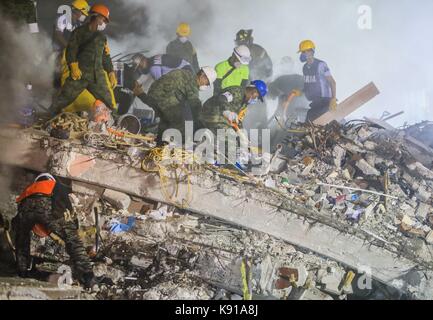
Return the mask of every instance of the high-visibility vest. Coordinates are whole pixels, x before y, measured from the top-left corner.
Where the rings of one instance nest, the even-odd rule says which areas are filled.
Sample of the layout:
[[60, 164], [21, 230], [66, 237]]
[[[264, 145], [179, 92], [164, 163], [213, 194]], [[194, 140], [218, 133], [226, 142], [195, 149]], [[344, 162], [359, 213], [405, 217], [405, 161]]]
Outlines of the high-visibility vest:
[[44, 181], [39, 181], [34, 183], [25, 189], [23, 193], [16, 199], [16, 202], [19, 203], [23, 201], [25, 199], [31, 196], [36, 195], [52, 196], [54, 188], [56, 184], [56, 182], [51, 180], [46, 180]]

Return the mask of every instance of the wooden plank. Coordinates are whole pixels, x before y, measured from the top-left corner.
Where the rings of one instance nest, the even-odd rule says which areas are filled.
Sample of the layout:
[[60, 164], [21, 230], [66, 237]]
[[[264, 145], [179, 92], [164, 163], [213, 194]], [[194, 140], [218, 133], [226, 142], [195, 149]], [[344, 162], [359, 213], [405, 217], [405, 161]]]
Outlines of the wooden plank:
[[314, 124], [323, 126], [333, 121], [340, 121], [355, 111], [378, 95], [380, 93], [378, 89], [375, 84], [371, 82], [338, 105], [337, 111], [329, 111], [324, 114], [314, 121]]

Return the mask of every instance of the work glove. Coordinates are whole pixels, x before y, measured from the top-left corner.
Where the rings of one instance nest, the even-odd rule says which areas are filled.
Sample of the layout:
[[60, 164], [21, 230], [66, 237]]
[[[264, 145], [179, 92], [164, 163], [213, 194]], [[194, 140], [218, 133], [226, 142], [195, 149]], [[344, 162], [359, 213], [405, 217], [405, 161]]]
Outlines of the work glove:
[[135, 96], [139, 96], [143, 94], [144, 92], [142, 85], [141, 85], [137, 82], [136, 81], [134, 87], [133, 92]]
[[223, 116], [231, 123], [237, 123], [239, 122], [238, 115], [235, 113], [227, 110], [223, 112]]
[[296, 97], [298, 97], [302, 96], [302, 91], [298, 90], [299, 89], [295, 89], [290, 93]]
[[337, 105], [337, 100], [336, 98], [332, 98], [330, 102], [330, 103], [329, 107], [331, 111], [336, 111], [337, 109], [338, 103]]
[[113, 71], [109, 73], [109, 80], [112, 87], [114, 89], [117, 85], [118, 84], [116, 75], [114, 71]]
[[82, 73], [79, 67], [78, 61], [70, 64], [71, 78], [76, 81], [76, 80], [80, 80], [82, 76]]

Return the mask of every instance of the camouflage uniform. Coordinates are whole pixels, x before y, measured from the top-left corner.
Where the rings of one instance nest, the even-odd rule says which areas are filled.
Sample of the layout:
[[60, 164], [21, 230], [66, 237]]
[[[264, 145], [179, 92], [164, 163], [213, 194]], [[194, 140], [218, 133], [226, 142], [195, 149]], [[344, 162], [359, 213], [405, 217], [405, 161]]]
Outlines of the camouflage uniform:
[[223, 115], [223, 111], [231, 111], [238, 114], [242, 109], [246, 107], [244, 102], [245, 90], [241, 87], [230, 87], [225, 89], [224, 89], [222, 93], [214, 96], [209, 99], [204, 103], [202, 111], [200, 115], [200, 120], [203, 126], [209, 129], [216, 134], [217, 129], [227, 129], [231, 128], [227, 120]]
[[198, 124], [198, 119], [201, 108], [201, 102], [199, 98], [199, 88], [196, 80], [196, 76], [189, 71], [185, 70], [174, 70], [153, 83], [149, 90], [146, 100], [149, 105], [155, 110], [156, 114], [161, 120], [158, 132], [158, 139], [160, 140], [165, 129], [178, 129], [184, 136], [185, 130], [185, 121], [193, 121]]
[[166, 53], [169, 55], [175, 56], [185, 60], [190, 63], [193, 69], [194, 73], [197, 73], [200, 69], [198, 61], [197, 54], [195, 49], [190, 41], [183, 43], [178, 39], [175, 39], [169, 43], [166, 49]]
[[113, 71], [113, 67], [111, 59], [106, 36], [99, 31], [93, 32], [89, 29], [89, 24], [86, 24], [74, 30], [66, 50], [66, 56], [67, 66], [77, 61], [82, 72], [82, 78], [74, 81], [71, 77], [67, 78], [58, 98], [53, 107], [55, 112], [57, 112], [69, 105], [86, 89], [96, 98], [104, 102], [109, 108], [114, 109], [114, 97], [110, 91], [110, 83], [107, 74]]
[[12, 220], [16, 235], [15, 240], [17, 267], [20, 274], [25, 276], [29, 267], [30, 259], [30, 232], [35, 224], [42, 224], [51, 232], [59, 236], [65, 243], [67, 252], [71, 259], [73, 266], [74, 275], [82, 281], [93, 276], [92, 266], [89, 258], [79, 237], [77, 227], [75, 223], [65, 218], [66, 208], [72, 212], [72, 206], [66, 192], [58, 189], [57, 184], [52, 197], [36, 195], [27, 198], [18, 204], [18, 215]]

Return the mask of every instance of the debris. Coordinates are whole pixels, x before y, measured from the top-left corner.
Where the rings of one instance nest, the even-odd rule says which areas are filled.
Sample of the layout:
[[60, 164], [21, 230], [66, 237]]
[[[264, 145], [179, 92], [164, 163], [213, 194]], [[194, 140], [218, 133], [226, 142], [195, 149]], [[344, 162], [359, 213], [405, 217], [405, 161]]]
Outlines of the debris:
[[314, 124], [319, 125], [325, 125], [330, 123], [333, 121], [340, 121], [352, 113], [366, 103], [372, 99], [380, 93], [374, 83], [370, 83], [358, 91], [338, 105], [337, 112], [329, 111], [314, 121]]
[[165, 220], [169, 217], [171, 217], [173, 216], [173, 212], [168, 212], [168, 207], [166, 206], [162, 206], [160, 209], [152, 211], [149, 214], [148, 212], [148, 216], [152, 219], [160, 221]]
[[109, 228], [110, 232], [115, 233], [127, 232], [131, 230], [134, 226], [136, 221], [135, 217], [128, 217], [127, 223], [121, 223], [119, 220], [115, 219], [111, 220], [109, 224]]
[[429, 232], [426, 237], [426, 242], [429, 244], [433, 244], [433, 230]]
[[370, 176], [368, 175], [380, 176], [381, 174], [381, 173], [369, 164], [363, 158], [356, 163], [356, 165], [365, 175]]
[[103, 194], [102, 198], [107, 201], [117, 209], [120, 210], [127, 210], [131, 203], [131, 198], [126, 194], [112, 190], [108, 189], [106, 189]]

